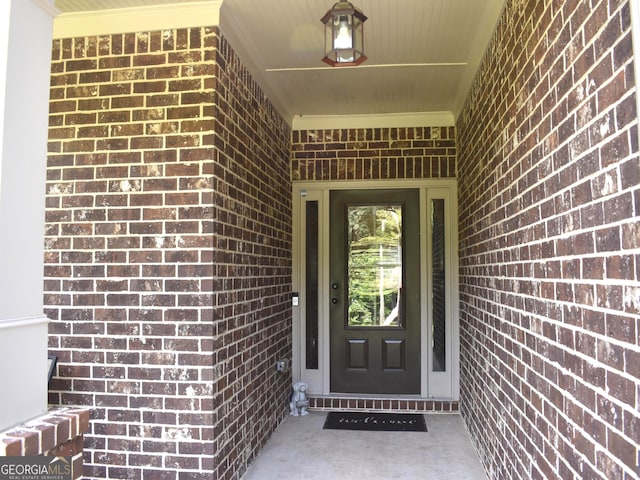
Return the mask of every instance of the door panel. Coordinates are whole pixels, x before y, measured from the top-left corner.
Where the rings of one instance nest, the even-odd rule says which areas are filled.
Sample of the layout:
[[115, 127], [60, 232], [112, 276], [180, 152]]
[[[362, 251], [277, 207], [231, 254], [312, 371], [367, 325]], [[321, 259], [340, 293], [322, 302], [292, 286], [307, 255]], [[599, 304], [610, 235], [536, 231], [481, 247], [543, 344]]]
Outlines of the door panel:
[[369, 358], [368, 339], [364, 338], [346, 338], [346, 363], [345, 368], [348, 370], [368, 370], [369, 366], [368, 362]]
[[415, 189], [367, 190], [332, 191], [330, 198], [330, 344], [331, 392], [408, 394], [420, 392], [420, 240], [419, 191]]
[[401, 339], [384, 339], [382, 349], [383, 356], [382, 361], [382, 366], [383, 370], [404, 370], [406, 366], [405, 340]]

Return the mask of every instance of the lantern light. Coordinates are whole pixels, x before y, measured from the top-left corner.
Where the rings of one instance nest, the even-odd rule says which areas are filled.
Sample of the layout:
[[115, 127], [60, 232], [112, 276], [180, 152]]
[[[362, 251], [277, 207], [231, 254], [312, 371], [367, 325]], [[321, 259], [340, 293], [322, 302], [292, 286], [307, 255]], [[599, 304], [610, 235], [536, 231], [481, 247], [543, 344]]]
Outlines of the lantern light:
[[368, 18], [348, 1], [340, 1], [335, 4], [324, 16], [321, 20], [325, 27], [325, 55], [323, 61], [332, 66], [356, 66], [368, 59], [364, 53], [364, 45], [363, 24]]

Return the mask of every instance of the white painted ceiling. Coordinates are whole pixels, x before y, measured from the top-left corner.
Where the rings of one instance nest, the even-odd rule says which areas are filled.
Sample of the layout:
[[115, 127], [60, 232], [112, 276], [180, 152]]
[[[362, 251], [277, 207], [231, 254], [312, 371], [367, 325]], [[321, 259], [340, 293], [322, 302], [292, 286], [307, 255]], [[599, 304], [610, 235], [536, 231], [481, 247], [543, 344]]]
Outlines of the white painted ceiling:
[[[270, 97], [286, 117], [303, 116], [372, 115], [435, 112], [449, 112], [455, 117], [460, 111], [478, 65], [493, 31], [505, 0], [351, 0], [368, 18], [364, 25], [366, 62], [357, 67], [330, 67], [322, 62], [324, 39], [323, 26], [319, 20], [336, 0], [224, 0], [221, 11], [221, 29]], [[191, 3], [195, 0], [55, 0], [56, 7], [64, 13], [142, 6]], [[220, 3], [213, 0], [196, 0], [205, 3]]]

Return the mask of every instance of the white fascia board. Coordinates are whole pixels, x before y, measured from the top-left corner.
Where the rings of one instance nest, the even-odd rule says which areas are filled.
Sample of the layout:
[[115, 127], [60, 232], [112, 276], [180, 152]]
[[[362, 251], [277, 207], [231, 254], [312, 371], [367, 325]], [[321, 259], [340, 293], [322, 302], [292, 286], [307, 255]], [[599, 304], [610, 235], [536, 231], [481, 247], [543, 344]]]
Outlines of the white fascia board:
[[445, 111], [443, 112], [426, 112], [372, 115], [325, 115], [295, 116], [293, 119], [293, 130], [310, 130], [333, 129], [364, 128], [430, 127], [455, 126], [453, 113]]
[[161, 5], [149, 7], [136, 7], [84, 12], [64, 13], [57, 16], [54, 20], [53, 38], [57, 39], [133, 32], [167, 30], [179, 28], [184, 28], [210, 26], [219, 26], [220, 10], [223, 0], [212, 0], [208, 2], [196, 2], [176, 4]]

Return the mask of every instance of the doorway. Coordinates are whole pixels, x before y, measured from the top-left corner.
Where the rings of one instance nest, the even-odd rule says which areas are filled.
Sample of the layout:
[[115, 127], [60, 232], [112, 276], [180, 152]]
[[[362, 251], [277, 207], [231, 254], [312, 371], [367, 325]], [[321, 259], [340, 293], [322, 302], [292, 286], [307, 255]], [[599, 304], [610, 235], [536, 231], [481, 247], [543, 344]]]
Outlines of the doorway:
[[369, 397], [458, 399], [458, 351], [456, 229], [456, 180], [405, 180], [398, 182], [302, 182], [294, 184], [293, 380], [307, 382], [309, 395], [337, 396], [352, 395]]

